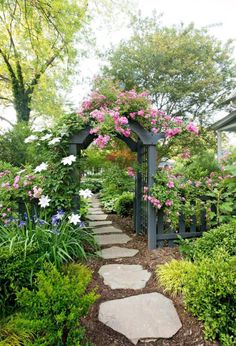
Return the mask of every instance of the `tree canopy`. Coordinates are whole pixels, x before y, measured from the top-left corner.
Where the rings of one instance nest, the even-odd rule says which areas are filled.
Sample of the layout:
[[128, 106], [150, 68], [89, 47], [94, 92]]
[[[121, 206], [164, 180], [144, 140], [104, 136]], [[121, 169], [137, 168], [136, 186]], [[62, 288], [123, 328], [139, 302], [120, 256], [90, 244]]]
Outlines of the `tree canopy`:
[[42, 96], [42, 90], [44, 86], [40, 89], [40, 83], [46, 83], [54, 78], [52, 70], [61, 61], [65, 66], [75, 55], [74, 39], [76, 34], [81, 27], [84, 16], [86, 11], [87, 1], [83, 0], [8, 0], [0, 0], [0, 39], [1, 43], [0, 50], [0, 101], [10, 104], [13, 104], [17, 114], [17, 121], [29, 121], [32, 99], [35, 91], [38, 87], [37, 94]]
[[119, 46], [110, 50], [109, 59], [109, 65], [104, 68], [103, 75], [108, 76], [119, 82], [124, 89], [149, 90], [153, 100], [157, 107], [175, 116], [198, 118], [201, 123], [207, 122], [213, 111], [222, 108], [221, 101], [225, 95], [230, 93], [235, 86], [236, 66], [232, 56], [232, 42], [223, 43], [210, 35], [207, 29], [197, 29], [193, 25], [183, 26], [163, 27], [156, 22], [156, 18], [152, 19], [139, 19], [135, 20], [133, 36], [129, 39], [121, 42]]

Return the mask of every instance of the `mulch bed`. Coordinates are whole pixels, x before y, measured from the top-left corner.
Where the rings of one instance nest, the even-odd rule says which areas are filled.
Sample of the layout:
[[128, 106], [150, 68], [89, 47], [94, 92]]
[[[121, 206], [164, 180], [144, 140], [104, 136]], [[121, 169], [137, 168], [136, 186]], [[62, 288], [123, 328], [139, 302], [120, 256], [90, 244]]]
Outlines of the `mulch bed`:
[[[102, 259], [95, 259], [89, 260], [87, 264], [94, 271], [93, 281], [90, 288], [97, 287], [97, 290], [101, 297], [92, 308], [90, 314], [84, 319], [83, 323], [87, 331], [87, 336], [94, 346], [132, 346], [133, 344], [125, 337], [98, 321], [98, 311], [100, 303], [105, 301], [127, 297], [144, 293], [157, 292], [162, 293], [173, 301], [182, 323], [182, 327], [176, 335], [170, 339], [159, 339], [155, 341], [148, 342], [139, 342], [136, 346], [218, 346], [218, 343], [204, 341], [202, 324], [188, 312], [184, 308], [181, 297], [172, 297], [163, 292], [163, 288], [157, 283], [155, 276], [155, 270], [158, 265], [165, 263], [173, 259], [180, 259], [181, 257], [177, 248], [162, 248], [151, 251], [147, 249], [147, 241], [145, 236], [141, 235], [135, 235], [133, 231], [133, 224], [131, 218], [122, 218], [116, 215], [109, 215], [108, 219], [112, 221], [114, 226], [121, 229], [132, 238], [132, 241], [121, 245], [123, 247], [138, 249], [139, 253], [135, 257], [129, 258], [104, 260]], [[153, 273], [151, 278], [144, 289], [136, 290], [126, 289], [119, 289], [113, 290], [103, 284], [103, 279], [97, 274], [102, 265], [112, 263], [140, 264], [146, 269]]]

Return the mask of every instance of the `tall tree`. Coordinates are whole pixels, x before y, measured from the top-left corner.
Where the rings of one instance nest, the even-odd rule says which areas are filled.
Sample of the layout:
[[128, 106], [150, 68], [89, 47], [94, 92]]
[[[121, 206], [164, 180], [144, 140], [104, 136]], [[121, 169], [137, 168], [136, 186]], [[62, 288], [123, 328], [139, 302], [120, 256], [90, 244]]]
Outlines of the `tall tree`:
[[39, 94], [41, 80], [45, 85], [45, 80], [52, 78], [48, 71], [56, 67], [59, 62], [66, 63], [75, 56], [76, 51], [73, 43], [77, 32], [80, 30], [87, 6], [87, 0], [0, 0], [0, 101], [8, 104], [12, 103], [16, 111], [18, 122], [23, 121], [29, 122], [32, 98], [36, 89]]
[[117, 81], [125, 89], [149, 90], [154, 102], [158, 108], [163, 109], [169, 114], [187, 117], [198, 118], [200, 123], [207, 122], [212, 112], [222, 107], [221, 102], [225, 95], [229, 94], [236, 85], [236, 65], [232, 55], [232, 42], [223, 43], [210, 35], [208, 29], [198, 29], [191, 25], [186, 26], [162, 27], [156, 19], [144, 19], [136, 18], [134, 26], [134, 34], [130, 39], [122, 42], [109, 53], [109, 65], [105, 67], [103, 75], [111, 77]]

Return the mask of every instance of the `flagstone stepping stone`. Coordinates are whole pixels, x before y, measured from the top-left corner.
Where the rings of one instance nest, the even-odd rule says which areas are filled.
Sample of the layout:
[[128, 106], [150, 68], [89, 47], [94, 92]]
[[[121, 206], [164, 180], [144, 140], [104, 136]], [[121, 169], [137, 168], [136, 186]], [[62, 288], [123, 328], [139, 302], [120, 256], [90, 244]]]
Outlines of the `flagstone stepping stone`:
[[89, 209], [89, 213], [90, 211], [93, 212], [97, 212], [104, 211], [100, 208], [94, 208], [90, 207]]
[[96, 253], [101, 257], [105, 259], [111, 259], [128, 257], [132, 257], [136, 255], [139, 251], [139, 250], [134, 249], [124, 248], [116, 246], [112, 246], [112, 247], [104, 249], [101, 250]]
[[93, 233], [95, 234], [99, 234], [114, 233], [122, 233], [122, 230], [116, 228], [112, 226], [108, 226], [104, 227], [100, 227], [95, 229], [93, 229]]
[[105, 220], [101, 221], [90, 221], [89, 224], [90, 227], [98, 227], [106, 225], [111, 225], [112, 223], [112, 221], [108, 220]]
[[108, 285], [112, 289], [141, 289], [145, 287], [147, 282], [151, 278], [151, 273], [146, 270], [140, 265], [113, 264], [109, 264], [101, 267], [98, 273], [104, 278], [104, 284]]
[[93, 221], [99, 221], [106, 220], [107, 216], [108, 216], [107, 214], [97, 215], [98, 214], [94, 215], [89, 214], [88, 216], [87, 214], [87, 219]]
[[126, 243], [131, 240], [131, 238], [125, 234], [123, 233], [119, 234], [111, 234], [95, 235], [95, 239], [99, 245], [107, 245], [118, 244], [122, 244]]
[[94, 210], [89, 210], [89, 215], [104, 215], [104, 213], [102, 210], [96, 211], [98, 210], [92, 211]]
[[96, 208], [100, 208], [101, 207], [101, 203], [94, 203], [94, 202], [90, 204], [92, 206], [90, 207]]
[[182, 325], [172, 301], [161, 294], [153, 292], [155, 293], [143, 294], [129, 297], [105, 302], [100, 305], [99, 310], [99, 321], [116, 331], [124, 335], [135, 345], [137, 344], [139, 340], [143, 340], [163, 338], [172, 338], [182, 326]]

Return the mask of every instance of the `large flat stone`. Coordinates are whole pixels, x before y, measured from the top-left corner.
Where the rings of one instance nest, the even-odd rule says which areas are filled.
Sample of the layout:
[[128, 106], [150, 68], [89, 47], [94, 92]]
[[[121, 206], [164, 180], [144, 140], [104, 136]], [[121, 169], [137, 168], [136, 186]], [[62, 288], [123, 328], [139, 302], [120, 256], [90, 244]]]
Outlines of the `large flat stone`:
[[182, 325], [174, 306], [171, 300], [159, 293], [151, 293], [149, 294], [144, 294], [105, 302], [100, 305], [99, 312], [99, 321], [100, 321], [114, 330], [126, 336], [135, 346], [139, 340], [143, 340], [163, 338], [172, 338], [182, 326]]
[[93, 229], [93, 233], [96, 234], [105, 234], [109, 233], [107, 234], [112, 233], [122, 233], [122, 230], [116, 228], [112, 226], [104, 226], [106, 227], [101, 227]]
[[105, 220], [101, 221], [90, 221], [89, 224], [90, 227], [98, 227], [106, 225], [111, 225], [112, 223], [113, 222], [108, 220]]
[[95, 238], [98, 244], [101, 245], [121, 244], [122, 244], [126, 243], [131, 240], [131, 238], [125, 234], [121, 233], [122, 234], [109, 234], [99, 235], [95, 235]]
[[93, 215], [89, 214], [91, 215], [87, 215], [87, 219], [93, 221], [100, 221], [105, 220], [107, 219], [107, 215], [106, 214], [100, 215]]
[[108, 285], [111, 289], [141, 289], [145, 287], [147, 282], [151, 278], [151, 273], [146, 270], [145, 271], [141, 265], [112, 264], [108, 264], [101, 267], [98, 273], [104, 278], [104, 284]]
[[112, 247], [104, 249], [103, 249], [97, 253], [99, 256], [105, 259], [111, 259], [128, 257], [132, 257], [136, 255], [139, 251], [139, 250], [134, 249], [124, 248], [116, 246], [112, 246]]

